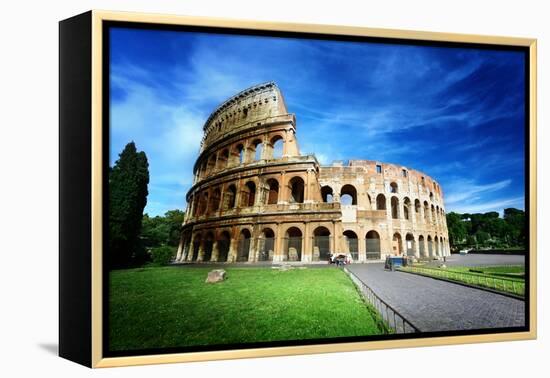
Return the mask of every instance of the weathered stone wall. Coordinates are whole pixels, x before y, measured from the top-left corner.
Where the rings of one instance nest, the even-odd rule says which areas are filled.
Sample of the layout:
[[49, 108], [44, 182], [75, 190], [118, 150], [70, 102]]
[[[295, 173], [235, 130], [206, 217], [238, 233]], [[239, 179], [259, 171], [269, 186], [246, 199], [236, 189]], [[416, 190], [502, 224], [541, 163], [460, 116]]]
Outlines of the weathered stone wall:
[[301, 155], [296, 138], [296, 124], [294, 114], [288, 114], [282, 93], [274, 83], [266, 83], [245, 90], [220, 105], [207, 120], [204, 127], [205, 134], [194, 169], [194, 183], [186, 196], [188, 204], [177, 260], [182, 261], [254, 262], [259, 261], [326, 261], [330, 253], [342, 253], [350, 255], [357, 261], [382, 258], [388, 254], [413, 254], [417, 256], [439, 256], [449, 254], [442, 193], [438, 184], [425, 174], [396, 165], [364, 160], [352, 160], [348, 164], [336, 163], [327, 167], [321, 167], [314, 155]]

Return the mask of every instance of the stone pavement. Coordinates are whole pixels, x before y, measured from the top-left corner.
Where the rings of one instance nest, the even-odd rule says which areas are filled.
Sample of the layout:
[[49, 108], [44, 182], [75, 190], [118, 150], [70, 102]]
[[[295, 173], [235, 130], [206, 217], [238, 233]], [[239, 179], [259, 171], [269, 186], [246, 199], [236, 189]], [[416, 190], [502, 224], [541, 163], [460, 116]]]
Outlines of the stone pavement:
[[354, 264], [348, 265], [348, 269], [361, 279], [379, 296], [423, 332], [477, 329], [525, 326], [525, 305], [524, 301], [485, 291], [409, 273], [385, 271], [384, 264], [376, 264]]
[[525, 257], [521, 255], [494, 255], [472, 254], [462, 255], [454, 254], [446, 258], [446, 265], [451, 266], [476, 266], [509, 265], [525, 265]]

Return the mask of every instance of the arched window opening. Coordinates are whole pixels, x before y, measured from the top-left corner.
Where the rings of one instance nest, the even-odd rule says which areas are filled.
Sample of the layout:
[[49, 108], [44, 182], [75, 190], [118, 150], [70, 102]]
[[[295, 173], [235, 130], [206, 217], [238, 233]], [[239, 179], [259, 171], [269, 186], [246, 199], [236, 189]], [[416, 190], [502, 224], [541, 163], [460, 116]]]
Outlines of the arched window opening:
[[262, 231], [259, 241], [258, 257], [258, 261], [273, 261], [274, 252], [275, 240], [275, 235], [272, 229], [267, 228]]
[[399, 233], [395, 233], [393, 236], [392, 241], [392, 246], [393, 254], [396, 255], [401, 255], [403, 252], [403, 248], [401, 235]]
[[272, 156], [273, 159], [278, 159], [282, 158], [283, 154], [283, 150], [284, 142], [282, 137], [281, 136], [277, 136], [273, 138], [272, 138], [271, 142], [273, 151]]
[[333, 189], [329, 186], [323, 186], [321, 189], [321, 195], [324, 203], [332, 203], [333, 201]]
[[248, 261], [249, 257], [250, 246], [251, 238], [251, 234], [249, 230], [245, 229], [243, 229], [240, 234], [238, 246], [237, 251], [237, 262], [243, 262]]
[[215, 188], [217, 189], [214, 189], [212, 197], [210, 204], [210, 212], [215, 212], [219, 210], [221, 196], [221, 192], [219, 188]]
[[214, 240], [214, 236], [210, 231], [206, 236], [204, 246], [204, 252], [202, 260], [203, 261], [207, 262], [211, 260], [213, 247]]
[[226, 196], [226, 203], [224, 207], [226, 210], [235, 208], [236, 202], [236, 193], [237, 193], [235, 185], [231, 184], [227, 189]]
[[221, 232], [221, 233], [217, 242], [218, 246], [218, 257], [217, 261], [222, 262], [227, 262], [230, 246], [230, 234], [226, 231]]
[[358, 239], [357, 234], [353, 231], [349, 230], [345, 230], [343, 234], [345, 238], [347, 251], [351, 254], [352, 258], [354, 261], [358, 260]]
[[313, 254], [312, 261], [326, 261], [330, 258], [331, 248], [330, 249], [331, 242], [330, 231], [325, 227], [320, 226], [315, 229], [314, 232]]
[[397, 197], [392, 197], [391, 200], [391, 204], [392, 218], [395, 219], [399, 219], [400, 214], [399, 213], [399, 201]]
[[386, 210], [386, 198], [383, 194], [379, 194], [376, 199], [377, 210]]
[[244, 207], [249, 207], [254, 206], [256, 193], [256, 186], [254, 182], [250, 181], [248, 181], [245, 185], [243, 189], [242, 194], [241, 206]]
[[304, 201], [304, 182], [302, 178], [298, 177], [294, 177], [289, 181], [290, 194], [289, 198], [291, 203], [303, 203]]
[[254, 161], [258, 161], [262, 159], [263, 147], [263, 143], [259, 140], [255, 140], [253, 143]]
[[393, 182], [390, 185], [390, 193], [398, 193], [398, 187], [397, 183]]
[[380, 236], [376, 231], [372, 230], [366, 233], [366, 256], [368, 260], [375, 260], [380, 259], [380, 254], [381, 250], [380, 245]]
[[351, 185], [347, 184], [342, 187], [340, 195], [341, 195], [341, 197], [340, 202], [344, 205], [357, 205], [357, 191], [355, 187]]
[[419, 247], [419, 253], [420, 257], [426, 257], [425, 243], [424, 238], [421, 234], [418, 239]]
[[410, 218], [411, 201], [408, 197], [405, 197], [404, 201], [403, 202], [403, 218], [405, 218], [407, 220], [411, 219]]
[[302, 255], [302, 232], [296, 227], [292, 227], [287, 230], [285, 235], [284, 246], [285, 244], [283, 260], [290, 261], [301, 261]]
[[267, 204], [277, 204], [278, 200], [279, 188], [279, 184], [277, 180], [275, 179], [269, 179], [268, 181], [267, 179], [268, 191], [267, 200]]
[[415, 254], [415, 242], [414, 237], [412, 234], [408, 233], [406, 236], [406, 248], [407, 256], [414, 256]]

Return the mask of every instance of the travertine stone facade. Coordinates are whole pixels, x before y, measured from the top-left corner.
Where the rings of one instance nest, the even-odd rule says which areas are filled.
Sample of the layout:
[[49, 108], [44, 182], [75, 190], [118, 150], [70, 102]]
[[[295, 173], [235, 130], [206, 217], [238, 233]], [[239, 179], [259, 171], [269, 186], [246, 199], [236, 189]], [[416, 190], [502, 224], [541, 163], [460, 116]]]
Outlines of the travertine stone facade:
[[365, 160], [352, 160], [345, 164], [337, 161], [330, 166], [321, 166], [314, 155], [301, 155], [296, 138], [296, 120], [294, 115], [288, 113], [282, 94], [274, 82], [253, 86], [237, 94], [218, 107], [206, 121], [200, 152], [194, 168], [194, 183], [187, 195], [186, 217], [177, 256], [178, 261], [254, 262], [259, 261], [300, 261], [305, 262], [326, 261], [330, 253], [344, 253], [361, 262], [383, 258], [387, 255], [413, 255], [421, 258], [450, 255], [442, 191], [437, 182], [421, 172], [397, 165]]

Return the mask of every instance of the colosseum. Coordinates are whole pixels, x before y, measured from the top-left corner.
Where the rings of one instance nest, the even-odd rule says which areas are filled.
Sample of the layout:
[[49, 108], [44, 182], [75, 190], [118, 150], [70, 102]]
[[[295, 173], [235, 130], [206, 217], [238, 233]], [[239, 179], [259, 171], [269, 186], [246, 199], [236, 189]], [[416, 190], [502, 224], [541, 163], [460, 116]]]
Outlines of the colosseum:
[[344, 254], [356, 262], [379, 260], [389, 255], [405, 255], [420, 258], [436, 258], [450, 254], [442, 190], [438, 183], [424, 173], [399, 165], [367, 160], [351, 160], [347, 163], [335, 162], [328, 166], [322, 166], [314, 154], [301, 154], [298, 146], [296, 116], [288, 112], [282, 93], [275, 83], [271, 82], [251, 87], [231, 97], [214, 110], [205, 123], [199, 155], [194, 166], [194, 182], [186, 196], [188, 203], [176, 260], [182, 262], [300, 262], [305, 263], [326, 262], [331, 254]]

